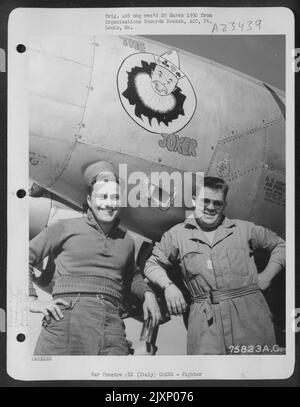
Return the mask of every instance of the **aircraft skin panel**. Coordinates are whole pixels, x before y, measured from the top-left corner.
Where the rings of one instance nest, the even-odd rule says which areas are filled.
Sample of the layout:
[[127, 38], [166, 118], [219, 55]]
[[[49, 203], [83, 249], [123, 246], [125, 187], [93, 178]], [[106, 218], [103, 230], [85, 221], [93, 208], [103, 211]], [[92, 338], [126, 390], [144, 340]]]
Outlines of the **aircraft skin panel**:
[[250, 213], [250, 217], [251, 221], [257, 224], [267, 226], [285, 239], [285, 221], [286, 217], [285, 202], [285, 193], [286, 189], [285, 174], [269, 168], [265, 166], [262, 171], [259, 183], [259, 187], [256, 194], [252, 209]]
[[30, 177], [39, 185], [45, 188], [49, 188], [60, 178], [70, 159], [75, 143], [73, 144], [64, 143], [60, 141], [30, 134], [29, 159], [29, 165]]
[[285, 121], [279, 120], [271, 124], [266, 128], [267, 134], [265, 153], [266, 158], [265, 159], [269, 169], [272, 169], [283, 174], [284, 176], [285, 172]]
[[30, 176], [40, 185], [46, 188], [50, 187], [62, 173], [69, 158], [76, 140], [76, 136], [79, 129], [78, 125], [81, 121], [83, 110], [75, 106], [36, 96], [31, 95], [30, 102], [29, 126], [30, 130], [29, 143], [29, 168]]
[[[251, 168], [246, 171], [240, 176], [238, 181], [228, 182], [229, 188], [228, 196], [227, 203], [228, 201], [227, 207], [225, 211], [226, 215], [231, 218], [237, 218], [245, 220], [251, 220], [251, 209], [252, 205], [254, 205], [261, 175], [262, 167]], [[270, 226], [271, 225], [263, 224], [266, 226]]]
[[30, 74], [29, 79], [29, 94], [31, 94], [56, 100], [61, 102], [75, 105], [81, 107], [85, 106], [91, 69], [90, 67], [75, 63], [65, 59], [54, 57], [54, 56], [30, 50], [29, 63], [29, 70]]
[[258, 169], [264, 161], [264, 152], [266, 135], [266, 131], [264, 127], [262, 127], [243, 133], [237, 134], [219, 142], [207, 172], [210, 174], [212, 171], [229, 182], [237, 182], [241, 176], [250, 171]]
[[76, 47], [74, 47], [74, 37], [64, 36], [58, 36], [60, 37], [52, 36], [32, 36], [29, 40], [29, 45], [28, 49], [37, 52], [41, 53], [46, 54], [50, 56], [62, 59], [83, 65], [91, 68], [93, 61], [93, 42], [94, 38], [93, 36], [89, 37], [80, 36], [76, 37]]
[[216, 149], [208, 170], [206, 175], [221, 177], [229, 184], [229, 190], [227, 198], [228, 203], [226, 214], [230, 217], [236, 217], [237, 212], [240, 219], [250, 220], [250, 211], [255, 199], [256, 193], [264, 159], [265, 129], [261, 128], [254, 132], [250, 132], [234, 136], [225, 140], [220, 141]]
[[207, 174], [213, 176], [219, 176], [225, 179], [229, 186], [228, 203], [226, 214], [230, 217], [238, 217], [242, 219], [252, 221], [270, 228], [282, 236], [285, 234], [285, 217], [281, 215], [285, 204], [285, 170], [284, 166], [285, 154], [284, 138], [285, 130], [285, 123], [281, 118], [273, 122], [239, 135], [228, 138], [219, 142], [209, 167]]
[[244, 132], [254, 127], [264, 125], [264, 123], [272, 122], [282, 116], [277, 106], [274, 105], [271, 95], [264, 89], [250, 82], [238, 82], [241, 80], [237, 77], [226, 78], [221, 87], [219, 87], [218, 92], [220, 103], [220, 115], [223, 129], [222, 138], [230, 137], [232, 134]]
[[[63, 173], [69, 161], [76, 142], [80, 135], [80, 130], [84, 125], [82, 121], [89, 93], [94, 54], [95, 44], [92, 37], [85, 46], [89, 49], [88, 60], [77, 58], [76, 62], [69, 58], [77, 57], [66, 52], [64, 40], [56, 50], [56, 54], [49, 54], [49, 50], [53, 52], [57, 42], [53, 39], [46, 41], [43, 48], [38, 51], [31, 49], [30, 61], [31, 65], [29, 86], [30, 100], [30, 113], [29, 117], [30, 123], [30, 175], [42, 186], [49, 189]], [[57, 147], [57, 151], [53, 155], [53, 146]], [[52, 141], [57, 140], [57, 146], [53, 145]], [[43, 149], [48, 142], [49, 149]], [[84, 65], [86, 61], [91, 65]], [[67, 55], [69, 59], [61, 55]]]
[[31, 134], [44, 138], [71, 145], [76, 141], [83, 113], [83, 109], [77, 106], [66, 104], [50, 99], [31, 95], [29, 111], [29, 126]]

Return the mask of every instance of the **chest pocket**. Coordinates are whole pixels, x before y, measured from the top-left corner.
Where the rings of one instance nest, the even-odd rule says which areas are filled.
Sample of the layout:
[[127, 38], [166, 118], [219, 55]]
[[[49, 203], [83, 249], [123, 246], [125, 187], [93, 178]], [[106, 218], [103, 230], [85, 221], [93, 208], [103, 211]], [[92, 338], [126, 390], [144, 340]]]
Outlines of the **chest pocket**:
[[233, 273], [239, 275], [243, 275], [245, 276], [249, 274], [248, 265], [248, 253], [246, 249], [240, 248], [236, 247], [238, 248], [227, 248], [227, 257], [229, 262], [230, 270]]
[[205, 268], [207, 260], [209, 257], [203, 248], [201, 248], [201, 245], [196, 242], [190, 242], [188, 246], [184, 249], [181, 256], [181, 260], [187, 273], [193, 276], [200, 274], [203, 270]]

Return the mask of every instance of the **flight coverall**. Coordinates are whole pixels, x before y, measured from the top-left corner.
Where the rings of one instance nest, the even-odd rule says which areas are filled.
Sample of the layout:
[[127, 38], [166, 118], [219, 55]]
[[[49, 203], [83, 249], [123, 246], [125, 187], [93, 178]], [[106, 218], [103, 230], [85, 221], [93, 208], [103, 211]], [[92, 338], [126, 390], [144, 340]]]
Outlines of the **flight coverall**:
[[258, 274], [254, 259], [254, 253], [258, 250], [263, 250], [270, 254], [269, 262], [276, 262], [285, 268], [285, 242], [273, 232], [265, 228], [246, 221], [236, 220], [225, 218], [222, 224], [217, 228], [212, 245], [196, 222], [195, 218], [190, 217], [183, 223], [176, 225], [164, 234], [160, 242], [156, 244], [145, 268], [145, 272], [151, 265], [155, 266], [159, 265], [170, 272], [169, 276], [172, 278], [172, 268], [176, 271], [175, 265], [179, 266], [183, 277], [183, 281], [191, 296], [191, 304], [188, 322], [187, 349], [187, 354], [200, 354], [271, 353], [276, 343], [275, 335], [271, 312], [261, 291], [258, 287]]

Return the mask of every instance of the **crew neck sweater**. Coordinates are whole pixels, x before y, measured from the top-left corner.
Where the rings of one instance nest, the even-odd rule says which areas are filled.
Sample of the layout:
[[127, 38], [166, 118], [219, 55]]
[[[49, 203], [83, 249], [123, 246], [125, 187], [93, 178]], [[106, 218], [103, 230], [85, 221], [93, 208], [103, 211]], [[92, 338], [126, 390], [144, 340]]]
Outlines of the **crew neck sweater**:
[[87, 215], [80, 218], [70, 219], [57, 221], [46, 228], [38, 235], [30, 241], [29, 254], [29, 296], [37, 296], [33, 283], [35, 279], [34, 266], [38, 265], [44, 258], [51, 254], [54, 258], [56, 269], [56, 276], [52, 295], [59, 295], [67, 293], [95, 293], [108, 294], [122, 301], [124, 300], [124, 294], [131, 292], [143, 300], [145, 292], [151, 290], [145, 282], [135, 265], [133, 240], [126, 230], [118, 226], [118, 221], [108, 234], [105, 234], [94, 218], [92, 212], [88, 211]]

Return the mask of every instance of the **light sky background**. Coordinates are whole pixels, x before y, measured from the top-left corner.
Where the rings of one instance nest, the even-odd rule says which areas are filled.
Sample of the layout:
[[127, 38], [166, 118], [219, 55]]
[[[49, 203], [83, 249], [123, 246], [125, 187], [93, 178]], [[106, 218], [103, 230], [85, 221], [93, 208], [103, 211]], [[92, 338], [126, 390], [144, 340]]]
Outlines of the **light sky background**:
[[[285, 91], [285, 36], [274, 36], [258, 35], [232, 36], [228, 35], [222, 36], [217, 35], [213, 36], [189, 36], [191, 35], [179, 36], [175, 35], [169, 36], [160, 36], [145, 36], [145, 37], [180, 49], [190, 52], [234, 69], [263, 81], [270, 85]], [[186, 354], [186, 331], [181, 317], [173, 317], [171, 321], [161, 327], [160, 328], [157, 341], [158, 351], [157, 355], [182, 355]], [[38, 336], [40, 331], [41, 321], [41, 316], [37, 314], [30, 314], [30, 325], [31, 329], [30, 348], [32, 354]], [[142, 325], [138, 322], [128, 318], [125, 322], [126, 326], [127, 338], [134, 342], [138, 340], [141, 331]], [[138, 249], [144, 239], [140, 236], [133, 234], [134, 240]], [[44, 298], [45, 294], [41, 293]]]

